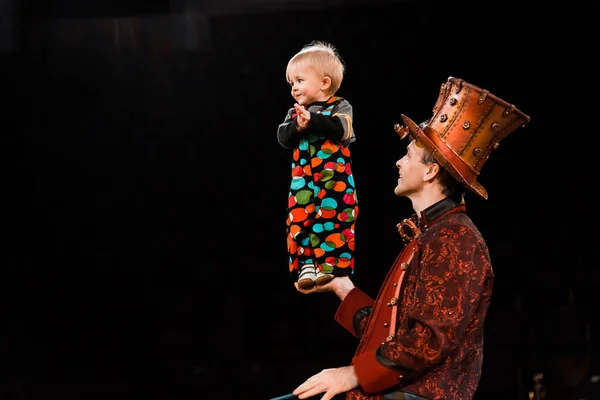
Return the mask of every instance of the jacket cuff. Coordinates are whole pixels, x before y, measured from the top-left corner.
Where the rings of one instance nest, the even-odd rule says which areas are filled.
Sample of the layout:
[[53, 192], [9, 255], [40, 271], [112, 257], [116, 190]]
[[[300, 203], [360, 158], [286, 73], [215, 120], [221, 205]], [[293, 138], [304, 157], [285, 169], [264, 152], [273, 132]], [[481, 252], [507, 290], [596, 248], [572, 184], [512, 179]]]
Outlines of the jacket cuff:
[[400, 385], [405, 376], [404, 373], [385, 367], [377, 361], [376, 355], [377, 349], [360, 354], [354, 357], [352, 361], [358, 381], [363, 391], [367, 394], [372, 394], [382, 392], [388, 389]]
[[358, 336], [358, 332], [355, 331], [354, 326], [354, 315], [360, 310], [366, 307], [372, 307], [375, 301], [356, 287], [349, 292], [339, 306], [335, 315], [335, 321], [344, 327], [348, 331], [355, 336]]

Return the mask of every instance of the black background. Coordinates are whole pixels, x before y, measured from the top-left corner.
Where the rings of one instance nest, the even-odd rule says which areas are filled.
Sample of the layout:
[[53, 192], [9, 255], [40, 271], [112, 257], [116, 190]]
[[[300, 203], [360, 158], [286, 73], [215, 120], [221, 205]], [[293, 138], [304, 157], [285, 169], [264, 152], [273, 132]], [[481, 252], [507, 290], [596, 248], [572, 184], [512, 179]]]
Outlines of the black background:
[[393, 196], [397, 173], [394, 163], [405, 149], [392, 129], [402, 113], [419, 122], [429, 117], [441, 84], [450, 76], [460, 77], [506, 100], [531, 116], [530, 124], [505, 138], [483, 168], [480, 181], [490, 193], [487, 202], [468, 194], [468, 211], [488, 241], [497, 279], [487, 323], [484, 368], [476, 399], [526, 399], [536, 373], [542, 373], [546, 400], [573, 398], [590, 373], [598, 370], [598, 308], [597, 206], [598, 2], [543, 4], [392, 1], [308, 2], [293, 4], [284, 1], [176, 2], [2, 1], [1, 81], [4, 100], [2, 146], [7, 166], [3, 175], [5, 261], [1, 283], [1, 393], [3, 399], [267, 399], [288, 393], [320, 369], [348, 365], [356, 346], [355, 339], [332, 320], [339, 301], [331, 294], [304, 296], [296, 292], [287, 274], [285, 211], [291, 154], [279, 146], [274, 132], [293, 102], [285, 77], [286, 61], [307, 42], [318, 39], [335, 43], [348, 68], [339, 94], [353, 103], [357, 141], [352, 148], [361, 211], [357, 224], [356, 284], [373, 297], [402, 245], [394, 225], [412, 213], [409, 200]]

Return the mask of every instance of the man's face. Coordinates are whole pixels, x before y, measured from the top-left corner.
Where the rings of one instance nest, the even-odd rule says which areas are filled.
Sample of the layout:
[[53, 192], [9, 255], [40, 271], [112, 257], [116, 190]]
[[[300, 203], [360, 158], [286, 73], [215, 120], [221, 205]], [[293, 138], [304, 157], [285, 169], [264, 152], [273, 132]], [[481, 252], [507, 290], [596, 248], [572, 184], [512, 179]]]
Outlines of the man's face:
[[395, 163], [399, 170], [399, 176], [396, 188], [394, 189], [394, 193], [398, 196], [410, 197], [410, 195], [421, 191], [425, 182], [424, 177], [428, 170], [428, 165], [421, 163], [425, 150], [422, 144], [413, 139], [408, 145], [406, 155]]

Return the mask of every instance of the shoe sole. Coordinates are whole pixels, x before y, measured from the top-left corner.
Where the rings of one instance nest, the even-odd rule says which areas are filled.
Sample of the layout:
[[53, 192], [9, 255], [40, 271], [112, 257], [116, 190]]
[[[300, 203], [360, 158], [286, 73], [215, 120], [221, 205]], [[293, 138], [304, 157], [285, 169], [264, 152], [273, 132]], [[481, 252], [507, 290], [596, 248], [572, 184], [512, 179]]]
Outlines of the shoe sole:
[[310, 289], [314, 287], [316, 283], [314, 280], [310, 279], [302, 279], [298, 281], [298, 287], [305, 290]]
[[322, 286], [332, 281], [335, 277], [336, 276], [330, 275], [323, 275], [325, 276], [321, 276], [316, 279], [316, 285], [321, 286]]

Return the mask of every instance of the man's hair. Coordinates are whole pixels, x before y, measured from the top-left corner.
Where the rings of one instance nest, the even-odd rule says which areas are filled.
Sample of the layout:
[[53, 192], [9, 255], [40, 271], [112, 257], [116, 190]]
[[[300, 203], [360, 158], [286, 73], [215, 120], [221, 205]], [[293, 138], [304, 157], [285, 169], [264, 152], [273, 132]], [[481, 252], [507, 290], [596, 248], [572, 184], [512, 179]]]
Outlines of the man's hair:
[[422, 163], [427, 165], [431, 164], [436, 163], [440, 166], [437, 176], [438, 181], [442, 188], [442, 193], [447, 196], [452, 198], [459, 199], [463, 196], [466, 190], [465, 186], [456, 179], [445, 169], [441, 165], [434, 157], [426, 147], [421, 160]]
[[313, 41], [305, 46], [289, 60], [286, 70], [286, 80], [290, 82], [289, 71], [292, 66], [301, 65], [310, 65], [323, 74], [331, 79], [331, 84], [329, 90], [330, 95], [335, 94], [340, 88], [345, 72], [345, 65], [343, 60], [334, 46], [328, 42], [320, 41]]

